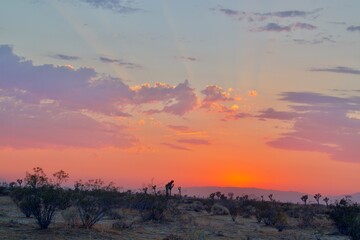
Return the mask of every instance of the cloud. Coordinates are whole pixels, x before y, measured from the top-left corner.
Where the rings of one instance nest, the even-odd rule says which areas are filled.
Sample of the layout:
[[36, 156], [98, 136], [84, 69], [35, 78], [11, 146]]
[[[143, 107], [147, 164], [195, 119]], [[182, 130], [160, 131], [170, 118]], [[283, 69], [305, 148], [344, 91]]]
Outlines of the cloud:
[[194, 57], [184, 56], [180, 56], [179, 58], [184, 60], [193, 61], [198, 61], [198, 59]]
[[205, 95], [205, 97], [202, 101], [201, 107], [206, 108], [212, 107], [210, 106], [213, 104], [218, 102], [231, 101], [235, 99], [230, 96], [230, 92], [229, 91], [225, 91], [220, 87], [216, 85], [208, 85], [205, 89], [200, 92], [204, 95]]
[[263, 111], [260, 111], [260, 114], [255, 117], [257, 117], [261, 119], [269, 119], [286, 120], [292, 120], [298, 117], [300, 115], [295, 112], [277, 111], [272, 108], [269, 108]]
[[[32, 61], [25, 59], [14, 54], [11, 47], [6, 45], [0, 45], [0, 110], [1, 128], [0, 147], [8, 146], [19, 147], [63, 146], [96, 147], [112, 146], [119, 147], [128, 147], [138, 140], [129, 134], [126, 127], [120, 125], [119, 121], [113, 121], [114, 117], [131, 117], [132, 115], [124, 110], [131, 108], [142, 109], [146, 108], [152, 110], [180, 116], [194, 109], [197, 104], [197, 96], [194, 89], [190, 87], [187, 80], [174, 86], [169, 84], [157, 83], [152, 86], [148, 84], [130, 87], [120, 79], [107, 76], [101, 76], [92, 68], [82, 68], [76, 69], [65, 66], [56, 66], [51, 64], [39, 65], [34, 65]], [[154, 105], [160, 108], [154, 110]]]
[[138, 9], [127, 5], [131, 2], [128, 1], [116, 0], [83, 0], [81, 1], [93, 7], [102, 9], [106, 10], [110, 10], [117, 13], [130, 13], [135, 12], [140, 10]]
[[248, 92], [248, 96], [255, 97], [258, 95], [257, 91], [255, 90], [251, 90]]
[[[223, 8], [219, 9], [219, 11], [227, 15], [231, 16], [235, 16], [240, 14], [240, 13], [239, 11], [227, 8]], [[243, 14], [245, 13], [243, 12], [242, 12]]]
[[262, 21], [270, 19], [292, 18], [305, 18], [318, 12], [322, 10], [321, 8], [312, 11], [292, 10], [281, 11], [271, 12], [259, 13], [261, 12], [246, 12], [228, 8], [220, 8], [218, 9], [213, 9], [211, 10], [216, 10], [230, 17], [235, 18], [238, 20], [246, 20], [250, 22], [257, 21]]
[[193, 130], [190, 128], [186, 126], [180, 125], [168, 125], [167, 127], [172, 130], [176, 132], [177, 135], [197, 136], [201, 136], [206, 135], [206, 132], [202, 131]]
[[299, 44], [314, 44], [312, 45], [324, 43], [326, 42], [331, 43], [336, 43], [335, 39], [334, 41], [332, 37], [333, 36], [326, 36], [328, 37], [324, 37], [313, 39], [314, 40], [298, 39], [293, 39], [293, 41]]
[[54, 55], [49, 55], [49, 56], [57, 59], [69, 61], [74, 60], [78, 60], [81, 58], [77, 56], [73, 56], [61, 54], [56, 54]]
[[289, 32], [291, 31], [291, 27], [289, 26], [280, 25], [276, 23], [268, 23], [268, 24], [262, 27], [256, 28], [250, 31], [263, 32], [267, 31], [272, 32]]
[[152, 109], [145, 111], [145, 113], [152, 114], [159, 113], [163, 113], [161, 112], [177, 115], [183, 115], [188, 112], [194, 109], [197, 104], [197, 96], [193, 88], [189, 87], [189, 83], [186, 79], [184, 82], [174, 86], [168, 84], [162, 83], [155, 83], [154, 87], [149, 84], [145, 84], [132, 88], [136, 95], [132, 99], [133, 103], [139, 104], [157, 102], [163, 102], [165, 106], [161, 109]]
[[206, 140], [202, 139], [181, 139], [177, 140], [177, 142], [182, 143], [184, 143], [194, 145], [210, 145], [210, 142]]
[[[360, 162], [360, 153], [358, 149], [358, 144], [360, 141], [360, 120], [355, 116], [360, 108], [360, 97], [344, 97], [330, 96], [308, 92], [286, 92], [281, 94], [281, 100], [289, 103], [289, 106], [293, 111], [294, 116], [299, 115], [294, 119], [295, 121], [291, 132], [284, 133], [278, 138], [268, 142], [268, 145], [273, 147], [291, 150], [304, 151], [315, 151], [329, 154], [333, 159], [341, 161]], [[267, 117], [279, 117], [279, 113], [274, 110], [271, 114], [267, 113]]]
[[266, 32], [264, 31], [273, 32], [289, 32], [295, 30], [312, 30], [316, 29], [316, 26], [309, 24], [305, 23], [297, 22], [296, 23], [288, 25], [280, 25], [276, 23], [269, 23], [266, 25], [265, 26], [252, 29], [251, 30], [251, 31], [258, 32]]
[[[22, 99], [33, 103], [38, 102], [42, 99], [50, 99], [55, 101], [63, 107], [74, 110], [86, 109], [108, 115], [127, 116], [122, 110], [125, 106], [134, 105], [138, 106], [153, 103], [163, 105], [163, 109], [151, 109], [152, 113], [158, 113], [163, 112], [176, 115], [183, 115], [193, 109], [197, 104], [197, 97], [194, 89], [189, 86], [189, 82], [185, 81], [175, 86], [162, 83], [155, 83], [153, 87], [147, 84], [131, 87], [122, 82], [120, 78], [106, 77], [99, 77], [93, 68], [81, 68], [76, 70], [65, 66], [55, 66], [51, 64], [36, 66], [30, 61], [14, 55], [11, 48], [5, 45], [0, 45], [0, 88], [16, 93]], [[15, 89], [23, 91], [14, 92]]]
[[162, 143], [162, 145], [166, 146], [173, 149], [187, 151], [191, 151], [191, 149], [177, 145], [169, 143]]
[[142, 66], [134, 63], [124, 61], [120, 59], [113, 59], [105, 57], [99, 57], [99, 60], [104, 63], [113, 63], [117, 64], [121, 66], [123, 66], [130, 69], [138, 68], [142, 68], [140, 67]]
[[40, 104], [32, 104], [26, 103], [12, 96], [6, 96], [2, 91], [0, 94], [0, 116], [1, 120], [0, 129], [0, 148], [8, 147], [13, 148], [94, 148], [110, 147], [125, 148], [134, 146], [138, 141], [135, 137], [131, 136], [125, 126], [102, 121], [98, 121], [79, 112], [70, 111], [59, 106], [50, 101], [44, 101]]
[[360, 70], [342, 66], [336, 66], [338, 67], [330, 68], [314, 68], [310, 69], [310, 71], [323, 72], [331, 72], [338, 73], [353, 74], [358, 75], [360, 74]]
[[358, 31], [360, 31], [360, 26], [349, 26], [347, 29], [347, 31], [353, 32]]
[[309, 30], [313, 30], [317, 28], [317, 27], [311, 24], [299, 22], [297, 22], [291, 25], [292, 27], [292, 29], [298, 29]]

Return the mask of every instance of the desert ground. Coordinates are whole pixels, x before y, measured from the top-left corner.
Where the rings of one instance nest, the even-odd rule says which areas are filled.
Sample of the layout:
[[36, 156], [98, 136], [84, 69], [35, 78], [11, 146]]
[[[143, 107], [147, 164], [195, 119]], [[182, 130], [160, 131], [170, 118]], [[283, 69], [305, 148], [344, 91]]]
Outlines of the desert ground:
[[217, 215], [200, 210], [198, 201], [189, 199], [177, 206], [179, 213], [175, 216], [168, 216], [162, 222], [152, 221], [142, 221], [140, 216], [136, 211], [127, 209], [117, 209], [118, 214], [116, 218], [108, 216], [95, 225], [93, 229], [88, 230], [77, 226], [71, 226], [62, 218], [63, 212], [57, 212], [53, 223], [46, 230], [40, 230], [33, 217], [26, 218], [17, 207], [9, 196], [0, 196], [0, 239], [38, 239], [42, 240], [49, 239], [59, 240], [62, 239], [122, 239], [126, 240], [137, 239], [167, 239], [171, 240], [184, 239], [225, 239], [264, 240], [281, 239], [298, 240], [307, 239], [322, 240], [349, 239], [348, 237], [340, 235], [331, 221], [325, 217], [317, 216], [314, 223], [315, 226], [310, 228], [302, 228], [298, 227], [298, 220], [290, 218], [288, 220], [289, 226], [284, 230], [280, 232], [276, 229], [257, 222], [256, 217], [246, 217], [238, 216], [234, 222], [230, 215]]

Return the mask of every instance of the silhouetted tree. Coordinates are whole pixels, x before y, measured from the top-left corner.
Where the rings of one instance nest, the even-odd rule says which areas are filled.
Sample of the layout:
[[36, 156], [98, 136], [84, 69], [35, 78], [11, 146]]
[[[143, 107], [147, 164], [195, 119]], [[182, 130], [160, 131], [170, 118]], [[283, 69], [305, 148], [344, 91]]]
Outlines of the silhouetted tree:
[[215, 197], [215, 193], [211, 193], [209, 196], [210, 199], [214, 199]]
[[228, 192], [228, 196], [229, 200], [233, 200], [234, 194], [235, 193], [230, 192], [229, 194]]
[[17, 182], [20, 187], [22, 186], [23, 180], [21, 179], [17, 179]]
[[178, 189], [178, 193], [181, 198], [182, 195], [182, 189], [179, 185]]
[[303, 195], [301, 198], [301, 199], [304, 203], [306, 205], [307, 204], [308, 196], [309, 195]]
[[218, 198], [219, 200], [221, 197], [222, 193], [219, 191], [218, 190], [215, 194]]
[[151, 187], [152, 191], [153, 189], [153, 194], [156, 195], [156, 190], [157, 186], [152, 184]]
[[167, 196], [171, 196], [171, 191], [174, 186], [174, 180], [171, 180], [170, 182], [165, 185], [166, 195]]
[[268, 197], [272, 203], [274, 201], [273, 196], [273, 194], [269, 194]]
[[315, 201], [316, 199], [318, 206], [320, 203], [319, 204], [320, 200], [320, 199], [322, 195], [319, 193], [318, 193], [314, 195]]
[[327, 197], [326, 196], [323, 200], [326, 204], [327, 207], [328, 205], [328, 203], [330, 199]]

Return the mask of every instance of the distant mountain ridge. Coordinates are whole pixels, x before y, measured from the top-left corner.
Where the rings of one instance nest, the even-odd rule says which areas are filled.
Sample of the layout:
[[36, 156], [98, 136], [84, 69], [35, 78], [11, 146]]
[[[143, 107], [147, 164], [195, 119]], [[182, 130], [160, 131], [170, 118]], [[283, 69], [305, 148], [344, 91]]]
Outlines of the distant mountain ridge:
[[[263, 196], [265, 200], [269, 200], [268, 195], [272, 194], [274, 200], [284, 202], [299, 203], [303, 203], [301, 200], [301, 196], [305, 195], [309, 195], [308, 204], [316, 203], [316, 202], [312, 194], [305, 193], [293, 191], [286, 191], [255, 188], [228, 187], [204, 186], [202, 187], [193, 187], [183, 188], [183, 194], [190, 196], [204, 197], [208, 197], [211, 193], [219, 191], [227, 196], [228, 193], [234, 193], [234, 197], [239, 196], [247, 195], [251, 198], [261, 199], [261, 196]], [[328, 202], [332, 203], [343, 198], [348, 195], [351, 196], [351, 201], [360, 203], [360, 192], [356, 193], [343, 195], [323, 195], [320, 201], [321, 205], [325, 203], [321, 200], [325, 197], [327, 197], [331, 200]]]

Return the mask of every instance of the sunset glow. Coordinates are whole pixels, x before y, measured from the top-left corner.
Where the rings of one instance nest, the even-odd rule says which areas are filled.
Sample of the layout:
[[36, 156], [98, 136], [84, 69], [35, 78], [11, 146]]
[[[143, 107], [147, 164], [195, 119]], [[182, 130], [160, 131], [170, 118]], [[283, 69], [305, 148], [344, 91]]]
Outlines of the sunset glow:
[[61, 169], [69, 173], [71, 180], [98, 178], [113, 182], [125, 189], [139, 189], [151, 182], [162, 186], [171, 179], [175, 179], [175, 185], [184, 187], [203, 186], [250, 187], [329, 194], [346, 194], [360, 191], [360, 23], [359, 19], [360, 1], [250, 1], [45, 1], [9, 1], [0, 2], [0, 181], [12, 181], [25, 176], [25, 172], [39, 165], [49, 174]]

